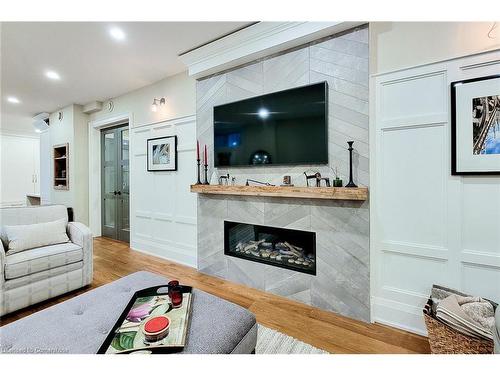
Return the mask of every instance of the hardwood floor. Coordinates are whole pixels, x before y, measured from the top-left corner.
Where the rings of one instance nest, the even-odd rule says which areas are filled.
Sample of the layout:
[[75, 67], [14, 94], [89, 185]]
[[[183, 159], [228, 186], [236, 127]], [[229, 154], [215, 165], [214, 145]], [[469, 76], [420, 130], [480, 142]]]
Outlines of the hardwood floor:
[[427, 338], [379, 324], [368, 324], [261, 291], [201, 273], [189, 267], [131, 250], [127, 244], [104, 238], [96, 238], [94, 242], [94, 279], [91, 286], [7, 315], [0, 319], [1, 326], [84, 292], [108, 283], [133, 272], [145, 270], [161, 274], [169, 278], [174, 278], [183, 283], [205, 291], [247, 308], [255, 314], [258, 322], [262, 324], [332, 353], [430, 353]]

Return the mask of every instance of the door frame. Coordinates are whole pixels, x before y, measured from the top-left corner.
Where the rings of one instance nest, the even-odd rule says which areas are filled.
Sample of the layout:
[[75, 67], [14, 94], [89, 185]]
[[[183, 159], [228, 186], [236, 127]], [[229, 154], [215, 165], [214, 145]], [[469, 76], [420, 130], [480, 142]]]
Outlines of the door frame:
[[[132, 155], [133, 143], [131, 135], [133, 126], [133, 114], [129, 112], [98, 120], [90, 121], [88, 126], [89, 132], [89, 227], [94, 237], [98, 237], [102, 235], [101, 226], [102, 221], [101, 212], [102, 208], [101, 201], [101, 130], [108, 128], [126, 124], [128, 121], [130, 156]], [[132, 182], [129, 178], [129, 209], [130, 219], [132, 218], [131, 211]], [[132, 221], [129, 226], [132, 227]]]

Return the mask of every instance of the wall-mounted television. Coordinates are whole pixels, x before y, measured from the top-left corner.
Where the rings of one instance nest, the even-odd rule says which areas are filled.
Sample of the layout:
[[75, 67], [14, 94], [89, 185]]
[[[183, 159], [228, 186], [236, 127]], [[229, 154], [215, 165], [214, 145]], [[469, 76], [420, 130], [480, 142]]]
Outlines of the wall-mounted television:
[[214, 107], [214, 162], [216, 167], [247, 166], [292, 165], [307, 164], [328, 164], [328, 90], [327, 81], [310, 85], [272, 93]]

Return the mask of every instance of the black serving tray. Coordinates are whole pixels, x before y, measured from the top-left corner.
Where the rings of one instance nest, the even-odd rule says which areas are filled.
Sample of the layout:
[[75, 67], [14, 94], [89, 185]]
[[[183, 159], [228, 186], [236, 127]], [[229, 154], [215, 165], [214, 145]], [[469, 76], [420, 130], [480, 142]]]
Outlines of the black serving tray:
[[[118, 319], [98, 350], [96, 354], [127, 354], [140, 351], [152, 354], [169, 353], [176, 353], [181, 352], [184, 348], [186, 343], [190, 320], [192, 300], [192, 287], [181, 285], [183, 296], [182, 307], [177, 310], [171, 308], [164, 311], [169, 303], [168, 290], [168, 285], [160, 285], [136, 291], [131, 298]], [[142, 326], [147, 318], [155, 315], [165, 315], [169, 317], [171, 321], [171, 331], [179, 321], [183, 321], [176, 332], [182, 332], [176, 341], [162, 344], [138, 344], [135, 342], [141, 338], [136, 335], [143, 335], [140, 331]], [[127, 316], [136, 302], [143, 305], [154, 301], [161, 302], [158, 306], [152, 307], [147, 316], [138, 322], [126, 321]], [[134, 347], [124, 347], [121, 351], [112, 345], [114, 339], [119, 340], [114, 343], [122, 342], [118, 336], [129, 333], [124, 341], [130, 344], [130, 339], [134, 343]], [[158, 307], [164, 313], [159, 314], [155, 311]], [[126, 332], [119, 332], [119, 329], [131, 329]], [[125, 324], [129, 324], [131, 328], [125, 327], [121, 327]], [[167, 337], [172, 336], [172, 330]], [[144, 299], [144, 301], [138, 301], [138, 299]], [[135, 326], [137, 328], [134, 335]]]

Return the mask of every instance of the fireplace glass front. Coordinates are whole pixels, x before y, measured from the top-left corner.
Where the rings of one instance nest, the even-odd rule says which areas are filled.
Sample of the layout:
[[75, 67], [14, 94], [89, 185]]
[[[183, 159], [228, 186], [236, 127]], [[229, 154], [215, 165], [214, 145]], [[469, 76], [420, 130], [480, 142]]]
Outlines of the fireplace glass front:
[[309, 274], [316, 275], [316, 236], [314, 232], [304, 231], [234, 222], [224, 221], [224, 253], [227, 255], [267, 264]]

